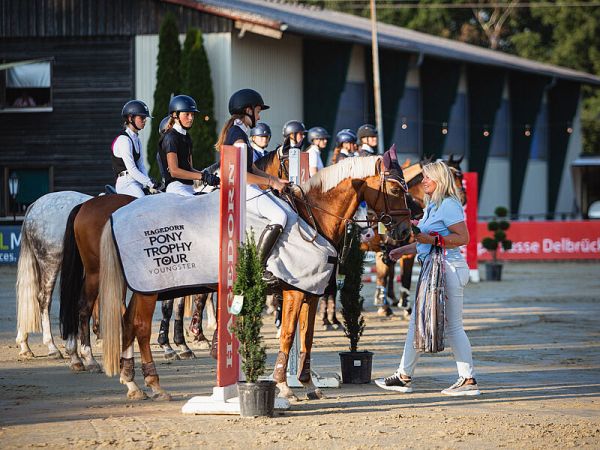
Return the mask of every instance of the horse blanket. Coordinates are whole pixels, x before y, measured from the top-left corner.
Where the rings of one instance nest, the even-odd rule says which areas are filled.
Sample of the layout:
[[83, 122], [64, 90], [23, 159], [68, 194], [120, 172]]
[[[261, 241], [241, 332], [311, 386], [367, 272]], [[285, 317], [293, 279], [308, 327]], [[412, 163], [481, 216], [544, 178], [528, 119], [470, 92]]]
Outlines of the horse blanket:
[[[159, 293], [161, 298], [170, 298], [162, 293], [173, 296], [206, 291], [207, 286], [215, 287], [218, 282], [220, 216], [219, 211], [219, 190], [205, 195], [188, 197], [168, 193], [143, 197], [116, 211], [111, 218], [112, 230], [127, 285], [133, 291], [143, 293]], [[287, 213], [287, 224], [268, 261], [267, 267], [277, 278], [299, 290], [311, 294], [322, 295], [335, 268], [337, 253], [335, 249], [326, 239], [319, 235], [314, 242], [307, 242], [304, 238], [314, 236], [315, 231], [284, 202], [268, 193], [264, 195], [270, 195]], [[246, 217], [246, 232], [255, 234], [256, 243], [268, 221], [248, 211]]]

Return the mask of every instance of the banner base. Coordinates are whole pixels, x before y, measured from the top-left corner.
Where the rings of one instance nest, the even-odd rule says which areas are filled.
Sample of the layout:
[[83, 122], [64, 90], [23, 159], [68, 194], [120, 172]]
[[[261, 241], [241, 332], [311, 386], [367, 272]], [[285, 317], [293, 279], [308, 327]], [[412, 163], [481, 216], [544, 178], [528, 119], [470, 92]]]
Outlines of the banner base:
[[[314, 385], [318, 388], [340, 388], [340, 375], [336, 373], [329, 374], [321, 374], [311, 369], [312, 380]], [[287, 375], [287, 383], [290, 388], [302, 388], [303, 386], [299, 380], [298, 380], [296, 375], [288, 372]], [[268, 378], [272, 380], [272, 376]]]
[[470, 275], [470, 281], [473, 283], [479, 283], [480, 281], [479, 269], [470, 269], [469, 273]]
[[[209, 396], [196, 396], [187, 401], [182, 408], [182, 413], [186, 414], [205, 415], [240, 415], [239, 397], [236, 384], [223, 387], [213, 387], [213, 394]], [[285, 411], [290, 409], [290, 403], [287, 399], [275, 397], [275, 411]]]

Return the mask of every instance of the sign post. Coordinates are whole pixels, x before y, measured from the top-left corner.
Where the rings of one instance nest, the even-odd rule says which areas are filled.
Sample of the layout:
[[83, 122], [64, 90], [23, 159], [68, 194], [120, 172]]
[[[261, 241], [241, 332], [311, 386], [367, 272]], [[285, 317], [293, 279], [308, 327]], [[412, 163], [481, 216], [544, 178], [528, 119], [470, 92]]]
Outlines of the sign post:
[[480, 280], [478, 268], [478, 261], [477, 248], [478, 244], [477, 225], [478, 188], [478, 174], [475, 172], [466, 172], [463, 176], [463, 183], [466, 194], [466, 200], [465, 211], [466, 223], [470, 238], [469, 243], [466, 247], [466, 259], [470, 272], [470, 278], [471, 282], [478, 283]]

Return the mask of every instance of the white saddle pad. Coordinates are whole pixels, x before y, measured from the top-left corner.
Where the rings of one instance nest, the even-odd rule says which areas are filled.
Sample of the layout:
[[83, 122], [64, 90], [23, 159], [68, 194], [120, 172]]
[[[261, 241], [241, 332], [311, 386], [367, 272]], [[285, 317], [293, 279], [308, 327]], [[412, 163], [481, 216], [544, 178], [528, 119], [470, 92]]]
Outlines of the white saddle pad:
[[[204, 195], [188, 197], [168, 193], [143, 197], [116, 211], [111, 218], [113, 233], [127, 284], [132, 291], [144, 293], [186, 292], [202, 291], [206, 286], [218, 284], [219, 238], [219, 191]], [[323, 295], [334, 269], [337, 253], [335, 248], [320, 235], [314, 242], [308, 242], [300, 235], [312, 237], [316, 233], [283, 202], [272, 196], [286, 211], [288, 218], [286, 227], [270, 256], [267, 267], [277, 278], [299, 290], [316, 295]], [[268, 221], [248, 211], [246, 219], [247, 232], [253, 231], [257, 242]]]

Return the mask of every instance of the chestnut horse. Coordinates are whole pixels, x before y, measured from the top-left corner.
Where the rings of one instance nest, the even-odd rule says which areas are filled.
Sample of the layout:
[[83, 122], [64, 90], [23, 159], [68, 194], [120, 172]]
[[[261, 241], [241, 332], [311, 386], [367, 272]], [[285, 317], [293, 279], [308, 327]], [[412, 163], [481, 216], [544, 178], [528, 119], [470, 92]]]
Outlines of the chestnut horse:
[[[387, 223], [393, 236], [400, 239], [410, 234], [410, 214], [406, 204], [406, 191], [399, 166], [390, 162], [392, 157], [388, 154], [383, 157], [350, 158], [337, 165], [324, 169], [302, 186], [304, 196], [297, 189], [294, 193], [294, 199], [300, 215], [314, 225], [321, 234], [335, 244], [339, 244], [345, 234], [346, 225], [350, 223], [361, 201], [365, 200], [370, 207], [379, 214], [378, 219]], [[102, 233], [101, 244], [100, 306], [104, 356], [106, 375], [111, 376], [120, 371], [121, 382], [128, 385], [128, 397], [139, 398], [141, 392], [133, 380], [133, 339], [137, 338], [141, 353], [142, 371], [146, 385], [150, 387], [156, 396], [162, 397], [169, 396], [160, 385], [149, 344], [152, 318], [158, 295], [134, 293], [122, 321], [122, 310], [125, 284], [110, 226], [107, 222]], [[310, 371], [310, 356], [318, 296], [305, 294], [288, 285], [283, 285], [283, 320], [280, 347], [274, 375], [280, 389], [280, 395], [289, 396], [293, 395], [286, 382], [287, 357], [293, 341], [296, 325], [300, 320], [301, 352], [301, 364], [299, 370], [299, 379], [309, 390], [309, 397], [317, 398], [322, 395], [312, 382]], [[213, 290], [217, 286], [205, 286]], [[385, 167], [382, 161], [389, 161]]]

